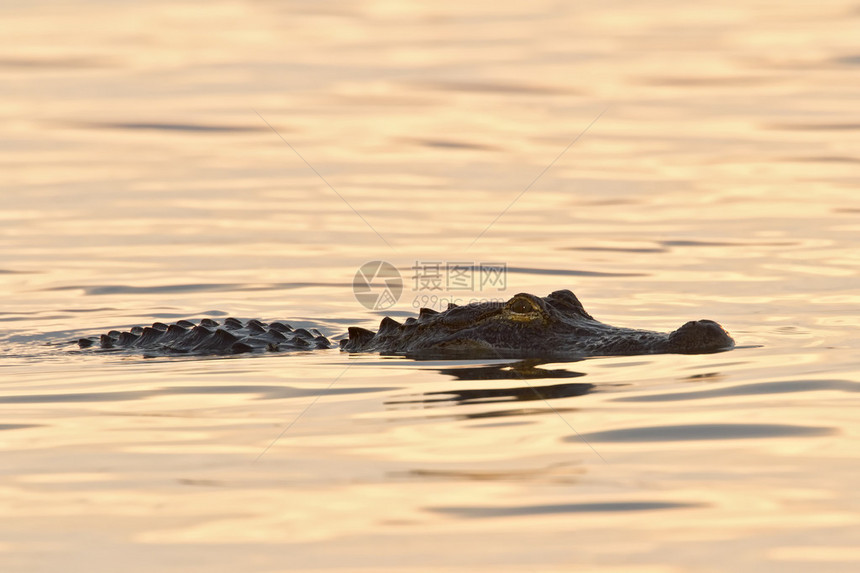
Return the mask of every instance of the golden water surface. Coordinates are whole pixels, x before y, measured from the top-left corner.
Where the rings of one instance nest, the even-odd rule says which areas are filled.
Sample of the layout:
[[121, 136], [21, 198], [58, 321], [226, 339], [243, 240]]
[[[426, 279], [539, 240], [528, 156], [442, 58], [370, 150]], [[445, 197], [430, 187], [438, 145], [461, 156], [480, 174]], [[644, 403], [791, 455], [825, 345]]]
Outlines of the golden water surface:
[[[393, 1], [11, 2], [0, 5], [0, 568], [5, 572], [545, 571], [662, 572], [856, 571], [860, 557], [860, 495], [858, 491], [860, 271], [860, 5], [853, 2], [397, 2]], [[723, 323], [739, 344], [731, 353], [598, 358], [576, 362], [428, 361], [324, 351], [217, 358], [147, 358], [140, 354], [81, 351], [70, 340], [158, 320], [233, 316], [314, 325], [335, 340], [352, 324], [373, 329], [384, 315], [403, 317], [447, 299], [506, 299], [518, 292], [541, 294], [571, 288], [594, 316], [610, 324], [669, 331], [690, 319], [709, 318]], [[366, 261], [389, 261], [403, 275], [403, 293], [392, 309], [368, 310], [353, 295], [353, 275]], [[506, 265], [505, 282], [429, 291], [418, 279], [425, 269], [453, 265]]]

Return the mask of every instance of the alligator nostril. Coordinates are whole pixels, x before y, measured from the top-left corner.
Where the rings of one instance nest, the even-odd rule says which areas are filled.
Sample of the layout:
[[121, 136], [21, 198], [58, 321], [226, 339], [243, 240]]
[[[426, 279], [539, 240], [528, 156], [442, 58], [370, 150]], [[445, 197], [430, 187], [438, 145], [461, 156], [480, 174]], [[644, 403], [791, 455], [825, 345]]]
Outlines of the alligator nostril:
[[509, 307], [509, 310], [512, 312], [522, 314], [531, 313], [535, 311], [534, 306], [528, 301], [524, 299], [520, 298], [513, 301]]

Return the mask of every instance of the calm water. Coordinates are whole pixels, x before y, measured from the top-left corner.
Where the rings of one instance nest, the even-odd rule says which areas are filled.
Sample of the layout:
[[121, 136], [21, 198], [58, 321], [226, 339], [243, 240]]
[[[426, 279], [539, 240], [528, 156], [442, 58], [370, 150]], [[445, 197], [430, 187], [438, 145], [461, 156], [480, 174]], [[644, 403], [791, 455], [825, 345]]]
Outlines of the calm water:
[[[0, 57], [0, 380], [0, 568], [4, 571], [597, 571], [602, 572], [855, 571], [860, 557], [858, 473], [860, 185], [860, 6], [853, 2], [561, 3], [235, 2], [5, 2]], [[334, 338], [352, 324], [373, 328], [383, 315], [409, 316], [428, 296], [505, 299], [522, 290], [541, 295], [563, 288], [572, 289], [595, 317], [612, 324], [668, 331], [697, 317], [718, 320], [734, 335], [738, 349], [713, 355], [604, 358], [570, 363], [428, 362], [326, 351], [232, 358], [170, 359], [79, 351], [66, 340], [157, 320], [227, 316], [314, 324]], [[437, 291], [415, 288], [415, 263], [507, 264], [506, 283]], [[385, 312], [365, 309], [352, 295], [353, 275], [364, 262], [389, 260], [405, 277], [400, 302]]]

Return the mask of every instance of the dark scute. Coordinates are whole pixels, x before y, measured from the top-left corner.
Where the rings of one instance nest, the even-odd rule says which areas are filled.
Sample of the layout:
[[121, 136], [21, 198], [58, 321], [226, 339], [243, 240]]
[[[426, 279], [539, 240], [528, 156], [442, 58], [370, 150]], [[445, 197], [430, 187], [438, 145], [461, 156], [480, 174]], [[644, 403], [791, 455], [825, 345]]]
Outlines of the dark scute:
[[283, 333], [271, 328], [267, 331], [266, 335], [274, 340], [280, 341], [287, 340], [287, 337]]
[[167, 324], [160, 322], [156, 322], [152, 324], [152, 328], [156, 330], [163, 331], [167, 331], [169, 327], [168, 326]]
[[354, 346], [362, 346], [374, 338], [375, 333], [369, 330], [359, 327], [348, 327], [349, 342]]
[[239, 340], [236, 336], [226, 330], [218, 328], [213, 334], [213, 339], [219, 343], [224, 343], [225, 347], [229, 343], [231, 344]]
[[100, 346], [103, 348], [112, 348], [114, 347], [113, 340], [108, 335], [104, 334], [103, 333], [100, 337]]
[[269, 328], [283, 333], [291, 332], [293, 330], [290, 325], [278, 322], [274, 322], [269, 325]]
[[452, 303], [449, 302], [446, 310], [450, 310], [453, 308], [457, 308], [459, 305]]
[[[487, 303], [485, 303], [454, 307], [442, 314], [443, 327], [452, 330], [471, 325], [485, 312], [492, 312], [501, 305]], [[405, 322], [409, 324], [410, 319]]]
[[181, 326], [177, 324], [171, 324], [168, 328], [164, 334], [161, 341], [163, 343], [169, 342], [177, 339], [183, 336], [187, 333], [187, 330]]
[[378, 330], [379, 335], [386, 335], [394, 332], [401, 327], [401, 324], [395, 320], [389, 317], [386, 317], [381, 320]]
[[176, 323], [176, 325], [177, 325], [187, 329], [193, 328], [195, 325], [194, 323], [187, 320], [181, 320]]
[[248, 322], [247, 327], [248, 331], [255, 334], [261, 334], [266, 332], [266, 329], [264, 325], [258, 321], [252, 321], [254, 320]]
[[128, 346], [134, 343], [140, 336], [134, 334], [130, 332], [122, 332], [119, 337], [117, 341], [119, 345], [124, 346]]
[[107, 333], [107, 334], [109, 337], [115, 339], [119, 337], [121, 333], [119, 333], [121, 332], [116, 330], [112, 330]]
[[237, 337], [225, 330], [219, 328], [209, 335], [198, 342], [191, 350], [196, 351], [208, 350], [218, 352], [232, 351], [233, 344], [239, 341]]
[[201, 325], [198, 325], [191, 329], [186, 336], [182, 341], [183, 344], [187, 344], [194, 345], [199, 343], [211, 335], [212, 331]]
[[241, 329], [243, 326], [241, 322], [237, 319], [230, 317], [225, 319], [224, 323], [224, 327], [230, 329]]
[[270, 352], [277, 352], [279, 349], [279, 345], [275, 343], [268, 343], [266, 346], [266, 350]]
[[311, 344], [306, 339], [299, 337], [295, 337], [291, 342], [292, 346], [302, 348], [310, 347]]
[[82, 338], [77, 341], [80, 348], [87, 348], [93, 345], [94, 341], [89, 339], [83, 338]]
[[130, 329], [131, 333], [140, 336], [143, 332], [143, 327], [139, 326], [135, 326]]
[[419, 313], [418, 320], [424, 320], [432, 316], [439, 314], [439, 312], [435, 310], [428, 308], [420, 308]]
[[218, 327], [218, 325], [217, 321], [207, 318], [205, 318], [200, 321], [200, 326], [208, 327], [213, 328]]
[[135, 346], [142, 347], [147, 347], [152, 345], [159, 341], [164, 332], [149, 327], [145, 327], [140, 336], [134, 343]]
[[240, 342], [235, 342], [230, 348], [231, 352], [235, 354], [242, 353], [248, 353], [253, 351], [253, 349], [250, 345]]
[[303, 328], [299, 328], [294, 331], [294, 336], [299, 337], [306, 339], [311, 339], [315, 338], [313, 334], [312, 334], [307, 330]]

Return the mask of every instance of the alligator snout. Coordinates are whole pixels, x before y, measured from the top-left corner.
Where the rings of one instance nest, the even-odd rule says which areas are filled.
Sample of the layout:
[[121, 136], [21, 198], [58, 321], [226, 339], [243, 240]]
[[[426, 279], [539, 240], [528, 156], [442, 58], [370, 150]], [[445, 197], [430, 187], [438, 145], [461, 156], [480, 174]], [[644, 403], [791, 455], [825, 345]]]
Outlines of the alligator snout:
[[695, 353], [712, 352], [733, 348], [734, 341], [729, 334], [717, 323], [711, 320], [703, 319], [688, 322], [669, 335], [668, 342], [672, 352], [681, 353]]

